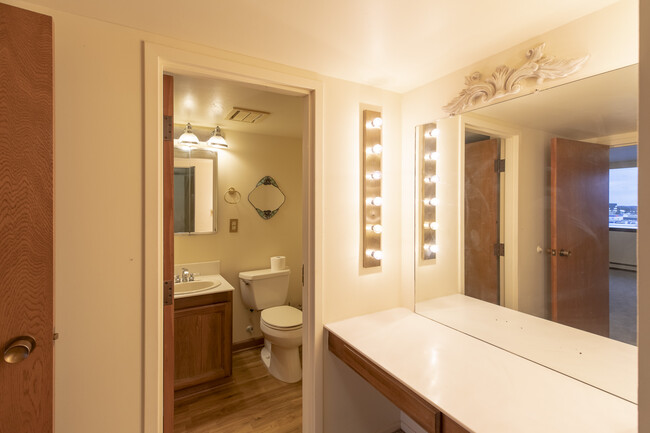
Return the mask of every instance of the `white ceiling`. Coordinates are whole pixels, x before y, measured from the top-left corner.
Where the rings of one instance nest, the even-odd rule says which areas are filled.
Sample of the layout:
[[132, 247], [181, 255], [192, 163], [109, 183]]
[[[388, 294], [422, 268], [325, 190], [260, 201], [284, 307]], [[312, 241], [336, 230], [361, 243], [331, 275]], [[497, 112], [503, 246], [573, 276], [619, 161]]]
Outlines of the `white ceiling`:
[[[218, 125], [223, 128], [227, 140], [227, 131], [235, 130], [249, 133], [298, 138], [302, 136], [303, 119], [302, 112], [304, 98], [271, 92], [261, 87], [236, 82], [217, 79], [174, 75], [174, 122], [179, 125], [189, 122], [194, 126], [201, 126], [213, 128]], [[225, 118], [233, 107], [269, 112], [269, 116], [258, 123], [253, 124], [227, 120]], [[200, 135], [200, 128], [196, 133], [202, 141], [208, 138]]]
[[417, 87], [615, 2], [617, 0], [501, 0], [497, 1], [473, 0], [280, 0], [185, 0], [181, 3], [174, 0], [30, 0], [45, 6], [122, 25], [272, 61], [330, 76], [401, 92]]

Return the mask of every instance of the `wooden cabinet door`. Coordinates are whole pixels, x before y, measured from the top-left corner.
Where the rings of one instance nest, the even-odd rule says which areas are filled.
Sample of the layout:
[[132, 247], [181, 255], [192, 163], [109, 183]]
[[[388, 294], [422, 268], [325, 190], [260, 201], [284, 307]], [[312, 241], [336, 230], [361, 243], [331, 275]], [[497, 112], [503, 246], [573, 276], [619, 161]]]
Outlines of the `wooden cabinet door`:
[[[47, 433], [53, 430], [53, 131], [52, 30], [51, 17], [0, 3], [0, 267], [2, 277], [0, 283], [0, 353], [5, 354], [0, 359], [0, 432]], [[29, 343], [24, 344], [16, 339], [24, 338], [34, 344], [28, 354]]]
[[231, 374], [231, 303], [219, 303], [180, 310], [176, 310], [175, 321], [175, 391], [223, 378]]

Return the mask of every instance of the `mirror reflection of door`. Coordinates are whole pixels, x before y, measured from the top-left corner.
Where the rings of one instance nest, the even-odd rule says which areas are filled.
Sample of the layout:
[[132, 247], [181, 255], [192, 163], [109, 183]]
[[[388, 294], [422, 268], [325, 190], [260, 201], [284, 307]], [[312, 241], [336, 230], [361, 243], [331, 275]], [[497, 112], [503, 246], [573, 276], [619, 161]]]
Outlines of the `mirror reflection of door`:
[[465, 273], [464, 284], [465, 295], [496, 304], [500, 304], [500, 258], [502, 251], [500, 240], [500, 140], [467, 131], [465, 145], [465, 209], [464, 214], [465, 228], [464, 243]]
[[174, 167], [174, 233], [187, 233], [195, 231], [195, 220], [194, 215], [195, 203], [195, 167]]
[[552, 320], [583, 330], [609, 337], [609, 254], [608, 221], [609, 173], [609, 146], [558, 138], [551, 139], [551, 308]]

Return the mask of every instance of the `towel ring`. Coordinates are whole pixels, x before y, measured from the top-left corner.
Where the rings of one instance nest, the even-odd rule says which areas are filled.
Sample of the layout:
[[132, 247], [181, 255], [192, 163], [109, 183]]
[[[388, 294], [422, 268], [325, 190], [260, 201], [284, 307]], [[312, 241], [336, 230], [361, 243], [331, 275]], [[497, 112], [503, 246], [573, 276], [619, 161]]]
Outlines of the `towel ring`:
[[241, 195], [234, 187], [230, 187], [224, 195], [224, 199], [227, 203], [232, 204], [237, 204], [241, 199]]

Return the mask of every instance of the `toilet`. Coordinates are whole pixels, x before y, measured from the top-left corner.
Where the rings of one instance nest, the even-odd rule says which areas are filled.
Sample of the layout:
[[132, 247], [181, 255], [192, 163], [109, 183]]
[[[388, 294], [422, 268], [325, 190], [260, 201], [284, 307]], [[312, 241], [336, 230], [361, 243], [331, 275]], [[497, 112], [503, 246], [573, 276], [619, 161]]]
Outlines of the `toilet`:
[[243, 302], [248, 308], [261, 311], [260, 328], [264, 336], [265, 345], [261, 352], [261, 357], [270, 374], [280, 380], [289, 383], [294, 383], [300, 381], [302, 377], [301, 361], [299, 348], [302, 342], [302, 311], [285, 304], [288, 293], [290, 270], [286, 269], [279, 270], [263, 269], [239, 272], [241, 294]]

